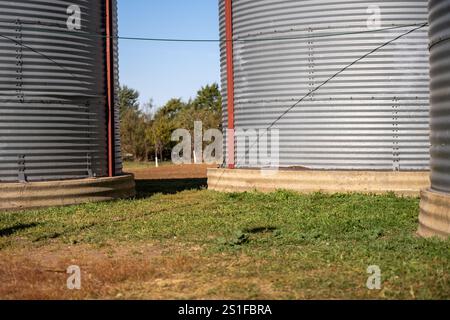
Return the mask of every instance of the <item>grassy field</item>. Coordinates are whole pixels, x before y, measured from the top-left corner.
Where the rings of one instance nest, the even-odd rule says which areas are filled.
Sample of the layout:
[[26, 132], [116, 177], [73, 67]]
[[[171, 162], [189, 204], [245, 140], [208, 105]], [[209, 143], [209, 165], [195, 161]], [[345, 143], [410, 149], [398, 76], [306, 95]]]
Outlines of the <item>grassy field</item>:
[[[150, 181], [138, 183], [138, 199], [16, 213], [0, 214], [0, 298], [65, 299], [97, 298], [178, 299], [322, 299], [346, 298], [351, 299], [394, 299], [450, 299], [450, 241], [428, 240], [417, 238], [414, 234], [417, 228], [418, 199], [399, 198], [393, 195], [376, 196], [358, 195], [303, 195], [282, 191], [269, 194], [252, 193], [236, 194], [223, 194], [200, 189], [175, 193], [155, 193], [156, 187]], [[67, 291], [65, 269], [70, 265], [79, 265], [82, 270], [82, 291]], [[371, 265], [381, 266], [383, 289], [373, 291], [366, 289], [367, 269]]]
[[[140, 169], [145, 169], [152, 168], [156, 167], [155, 162], [149, 162], [151, 161], [146, 162], [132, 161], [125, 161], [123, 165], [126, 168], [129, 170]], [[161, 167], [167, 166], [171, 166], [172, 164], [172, 162], [168, 161], [163, 161], [165, 162], [160, 162], [157, 164]]]

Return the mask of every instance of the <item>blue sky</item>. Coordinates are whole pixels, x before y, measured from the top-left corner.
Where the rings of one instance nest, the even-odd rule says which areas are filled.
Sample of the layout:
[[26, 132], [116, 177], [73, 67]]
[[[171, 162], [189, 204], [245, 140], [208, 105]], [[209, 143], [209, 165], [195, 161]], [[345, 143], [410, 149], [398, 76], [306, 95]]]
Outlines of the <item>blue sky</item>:
[[[152, 98], [156, 106], [162, 106], [169, 98], [176, 97], [187, 99], [195, 95], [196, 91], [204, 85], [215, 82], [219, 83], [220, 76], [219, 57], [219, 43], [167, 43], [120, 40], [120, 82], [138, 90], [141, 95], [142, 104]], [[124, 36], [133, 36], [167, 38], [218, 38], [218, 0], [119, 0], [119, 35]]]

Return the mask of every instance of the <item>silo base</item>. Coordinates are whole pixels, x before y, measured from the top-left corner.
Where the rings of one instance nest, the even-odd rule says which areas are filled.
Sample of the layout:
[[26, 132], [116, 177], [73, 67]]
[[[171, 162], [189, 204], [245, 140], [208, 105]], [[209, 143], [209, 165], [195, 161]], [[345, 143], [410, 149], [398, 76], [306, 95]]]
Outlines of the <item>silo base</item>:
[[208, 169], [208, 187], [212, 190], [227, 192], [240, 192], [258, 190], [256, 191], [268, 192], [282, 189], [291, 190], [303, 193], [323, 192], [326, 193], [370, 193], [379, 194], [389, 192], [393, 192], [397, 195], [418, 197], [421, 190], [429, 188], [430, 184], [429, 176], [429, 172], [401, 172], [367, 171], [327, 171], [305, 170], [298, 171], [292, 170], [269, 171], [263, 170], [231, 169]]
[[446, 239], [450, 236], [450, 195], [427, 189], [421, 193], [422, 198], [421, 201], [421, 210], [419, 220], [419, 227], [418, 234], [423, 237], [431, 237], [435, 236]]
[[19, 210], [46, 207], [72, 205], [85, 203], [106, 201], [124, 198], [129, 198], [135, 196], [135, 184], [133, 175], [126, 175], [110, 178], [106, 178], [75, 180], [43, 182], [21, 183], [8, 183], [0, 184], [0, 211]]

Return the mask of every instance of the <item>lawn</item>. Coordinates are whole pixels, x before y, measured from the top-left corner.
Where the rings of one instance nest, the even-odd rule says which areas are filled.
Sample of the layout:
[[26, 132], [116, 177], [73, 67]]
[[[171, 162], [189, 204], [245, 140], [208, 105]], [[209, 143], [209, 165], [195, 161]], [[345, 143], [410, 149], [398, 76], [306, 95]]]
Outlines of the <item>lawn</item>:
[[[149, 181], [138, 184], [139, 199], [31, 211], [20, 213], [1, 213], [0, 221], [0, 298], [21, 298], [44, 299], [52, 298], [185, 299], [334, 299], [338, 298], [359, 299], [450, 299], [450, 241], [424, 240], [415, 236], [420, 199], [397, 197], [391, 194], [378, 196], [358, 195], [328, 195], [322, 194], [304, 195], [283, 191], [267, 194], [258, 193], [226, 194], [199, 189], [169, 194], [155, 193], [155, 187]], [[66, 268], [71, 265], [79, 265], [82, 271], [82, 290], [69, 291], [66, 287]], [[369, 265], [378, 265], [382, 272], [382, 289], [373, 291], [366, 288]]]
[[[130, 169], [145, 169], [152, 168], [156, 167], [156, 166], [155, 162], [145, 161], [139, 162], [141, 161], [124, 161], [123, 166], [129, 170]], [[170, 166], [173, 164], [172, 163], [168, 161], [158, 162], [159, 167], [160, 166]]]

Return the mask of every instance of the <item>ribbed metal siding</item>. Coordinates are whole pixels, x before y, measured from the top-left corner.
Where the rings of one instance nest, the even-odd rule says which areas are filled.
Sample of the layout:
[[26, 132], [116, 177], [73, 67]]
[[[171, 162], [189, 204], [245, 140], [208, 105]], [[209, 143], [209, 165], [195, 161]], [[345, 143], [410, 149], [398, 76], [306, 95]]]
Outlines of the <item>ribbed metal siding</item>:
[[[105, 39], [101, 35], [105, 35], [105, 1], [74, 0], [69, 2], [54, 0], [26, 1], [1, 1], [0, 2], [0, 34], [11, 39], [0, 38], [0, 182], [56, 180], [107, 176], [107, 168]], [[68, 31], [66, 23], [68, 16], [66, 11], [69, 5], [79, 5], [82, 13], [82, 31]]]
[[[123, 168], [121, 148], [120, 129], [120, 117], [119, 104], [118, 89], [120, 84], [119, 81], [119, 42], [118, 38], [114, 40], [113, 44], [114, 56], [114, 68], [115, 92], [114, 90], [115, 98], [114, 96], [115, 102], [114, 104], [115, 110], [114, 120], [115, 124], [114, 128], [115, 140], [115, 175], [121, 175], [123, 172]], [[117, 0], [112, 0], [113, 8], [113, 35], [117, 38], [119, 34], [118, 29], [118, 15]]]
[[450, 193], [450, 0], [431, 0], [429, 3], [430, 36], [431, 68], [431, 142], [432, 146], [431, 151], [432, 188], [437, 191]]
[[[314, 169], [333, 169], [426, 170], [429, 166], [429, 57], [427, 47], [427, 28], [425, 27], [382, 49], [356, 64], [327, 84], [285, 115], [273, 128], [280, 130], [280, 163], [281, 167], [302, 166]], [[381, 10], [382, 28], [400, 25], [423, 23], [427, 21], [427, 0], [393, 1], [379, 1], [297, 0], [293, 1], [255, 0], [233, 0], [234, 40], [253, 39], [307, 37], [311, 38], [270, 41], [236, 41], [234, 45], [235, 91], [236, 96], [235, 107], [236, 129], [265, 129], [298, 100], [341, 69], [377, 47], [414, 28], [413, 26], [370, 33], [354, 33], [367, 30], [367, 21], [371, 14], [367, 12], [369, 5], [378, 5]], [[248, 149], [248, 145], [237, 145], [236, 161], [239, 168], [248, 166], [243, 160]], [[226, 90], [225, 50], [222, 43], [222, 87]], [[224, 37], [224, 0], [221, 0], [221, 32]], [[332, 33], [353, 33], [345, 35], [326, 37], [316, 37]]]
[[223, 149], [223, 153], [226, 160], [227, 153], [227, 138], [228, 118], [227, 107], [228, 103], [227, 88], [227, 80], [226, 47], [226, 41], [225, 8], [225, 1], [219, 0], [219, 30], [221, 43], [220, 48], [220, 52], [221, 82], [222, 106], [222, 119], [224, 140]]

